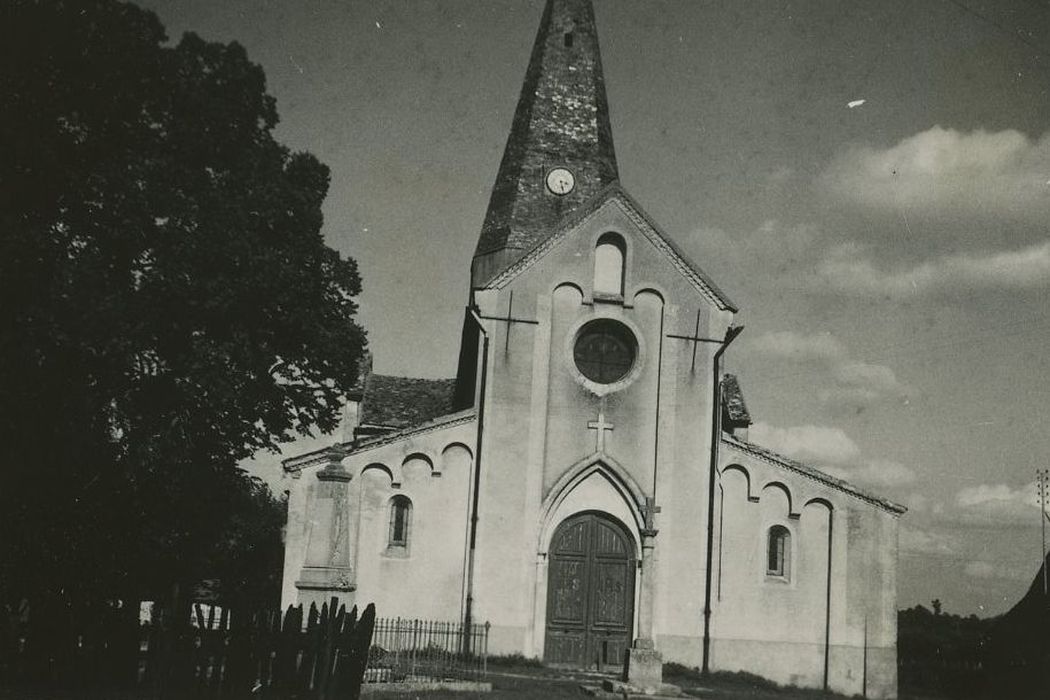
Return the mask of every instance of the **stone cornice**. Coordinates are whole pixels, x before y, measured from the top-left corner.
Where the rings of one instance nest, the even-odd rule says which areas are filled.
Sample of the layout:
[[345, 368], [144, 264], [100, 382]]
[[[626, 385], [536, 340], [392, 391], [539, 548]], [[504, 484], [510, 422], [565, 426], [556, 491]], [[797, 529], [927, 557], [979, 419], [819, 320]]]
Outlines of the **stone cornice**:
[[544, 257], [574, 229], [586, 223], [597, 215], [606, 203], [614, 202], [621, 210], [639, 229], [656, 249], [665, 255], [676, 269], [707, 299], [718, 308], [735, 312], [738, 308], [697, 265], [688, 259], [685, 255], [658, 227], [630, 195], [617, 183], [613, 183], [595, 196], [587, 205], [565, 220], [556, 231], [538, 244], [505, 270], [495, 276], [485, 284], [485, 288], [503, 288], [519, 275]]
[[[418, 425], [366, 439], [355, 444], [351, 442], [338, 443], [334, 446], [344, 450], [347, 457], [385, 446], [406, 439], [415, 437], [439, 430], [469, 423], [477, 418], [475, 412], [472, 408], [463, 411], [439, 417]], [[286, 459], [282, 461], [283, 470], [287, 473], [295, 473], [307, 468], [325, 463], [326, 456], [333, 446], [324, 448]]]
[[899, 516], [907, 511], [906, 507], [878, 496], [866, 492], [840, 479], [835, 478], [809, 466], [784, 457], [762, 447], [745, 442], [727, 434], [722, 434], [723, 443], [760, 460], [778, 467], [784, 468], [818, 483], [830, 487], [889, 512]]

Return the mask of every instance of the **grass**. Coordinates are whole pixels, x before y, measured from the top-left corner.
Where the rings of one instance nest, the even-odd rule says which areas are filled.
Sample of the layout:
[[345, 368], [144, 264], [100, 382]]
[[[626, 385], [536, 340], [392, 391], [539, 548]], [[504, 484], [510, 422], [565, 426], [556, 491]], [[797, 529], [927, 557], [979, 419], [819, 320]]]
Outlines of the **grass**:
[[[421, 700], [463, 700], [503, 698], [544, 700], [562, 698], [587, 698], [580, 688], [580, 684], [598, 685], [602, 676], [547, 668], [536, 660], [512, 656], [489, 659], [489, 680], [494, 684], [492, 693], [437, 691], [384, 691], [369, 695], [378, 699], [409, 698]], [[680, 686], [687, 694], [712, 700], [735, 700], [745, 698], [756, 698], [762, 700], [814, 700], [819, 697], [828, 700], [844, 700], [847, 696], [824, 692], [818, 689], [807, 689], [780, 686], [766, 679], [747, 673], [716, 672], [705, 677], [697, 669], [670, 663], [664, 666], [664, 681]]]
[[489, 656], [487, 662], [488, 668], [507, 671], [508, 670], [518, 670], [533, 671], [545, 668], [541, 660], [535, 658], [527, 657], [519, 653], [505, 655]]
[[[561, 698], [588, 698], [580, 688], [580, 684], [598, 685], [602, 676], [593, 673], [566, 671], [543, 666], [541, 662], [518, 655], [489, 657], [489, 680], [493, 685], [493, 692], [479, 692], [383, 690], [361, 695], [364, 700], [493, 700], [505, 698], [512, 700], [557, 700]], [[668, 662], [664, 668], [664, 680], [679, 686], [690, 695], [711, 700], [741, 700], [748, 697], [763, 700], [844, 700], [847, 696], [832, 693], [826, 694], [820, 690], [781, 686], [761, 677], [746, 673], [715, 672], [705, 677], [696, 669]], [[141, 700], [142, 696], [135, 693], [85, 693], [74, 690], [44, 690], [28, 693], [23, 689], [17, 690], [0, 688], [0, 700]], [[901, 699], [920, 700], [917, 696], [902, 692]], [[923, 700], [937, 700], [931, 696], [923, 696]]]
[[821, 689], [790, 686], [783, 686], [765, 678], [745, 672], [714, 671], [705, 677], [697, 668], [691, 668], [672, 662], [664, 665], [664, 681], [680, 686], [687, 693], [712, 698], [756, 698], [774, 700], [812, 700], [816, 698], [837, 699], [845, 699], [851, 697], [835, 693], [826, 693]]

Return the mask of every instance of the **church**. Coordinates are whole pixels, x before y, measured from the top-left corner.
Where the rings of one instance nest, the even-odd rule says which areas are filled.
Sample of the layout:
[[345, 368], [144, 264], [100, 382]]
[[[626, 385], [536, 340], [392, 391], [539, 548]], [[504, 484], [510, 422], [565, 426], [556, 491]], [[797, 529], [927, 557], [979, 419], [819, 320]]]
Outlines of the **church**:
[[622, 187], [619, 177], [591, 0], [547, 0], [471, 265], [457, 372], [455, 378], [436, 380], [374, 374], [368, 366], [345, 408], [345, 430], [330, 447], [284, 460], [289, 493], [282, 604], [321, 602], [335, 596], [348, 603], [375, 603], [380, 616], [490, 623], [489, 654], [518, 653], [566, 668], [626, 668], [627, 680], [646, 690], [658, 686], [661, 661], [714, 671], [745, 671], [782, 683], [878, 698], [896, 697], [896, 578], [899, 505], [748, 441], [749, 416], [739, 380], [722, 370], [722, 358], [740, 332], [734, 303]]

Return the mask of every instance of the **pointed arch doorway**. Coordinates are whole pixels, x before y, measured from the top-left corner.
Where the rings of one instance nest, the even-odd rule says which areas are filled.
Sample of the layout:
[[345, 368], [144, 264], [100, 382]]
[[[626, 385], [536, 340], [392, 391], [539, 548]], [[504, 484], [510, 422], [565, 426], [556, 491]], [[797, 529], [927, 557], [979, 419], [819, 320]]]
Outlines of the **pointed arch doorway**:
[[552, 538], [549, 553], [544, 661], [552, 665], [579, 668], [600, 668], [613, 671], [622, 668], [626, 649], [630, 646], [634, 614], [634, 591], [636, 567], [636, 550], [634, 539], [624, 526], [612, 517], [600, 512], [584, 512], [568, 518], [559, 525]]

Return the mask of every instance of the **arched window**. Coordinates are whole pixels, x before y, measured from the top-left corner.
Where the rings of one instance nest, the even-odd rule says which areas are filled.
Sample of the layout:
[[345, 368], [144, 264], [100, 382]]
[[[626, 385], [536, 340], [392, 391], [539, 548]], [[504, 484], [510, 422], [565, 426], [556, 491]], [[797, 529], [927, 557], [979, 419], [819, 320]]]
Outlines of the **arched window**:
[[770, 528], [768, 536], [767, 565], [767, 576], [789, 577], [790, 553], [790, 534], [786, 527], [776, 525]]
[[595, 250], [594, 273], [594, 293], [604, 294], [622, 295], [624, 290], [624, 276], [626, 247], [622, 237], [614, 233], [606, 233], [599, 238]]
[[412, 504], [409, 498], [399, 494], [391, 499], [388, 547], [408, 547], [410, 533]]

